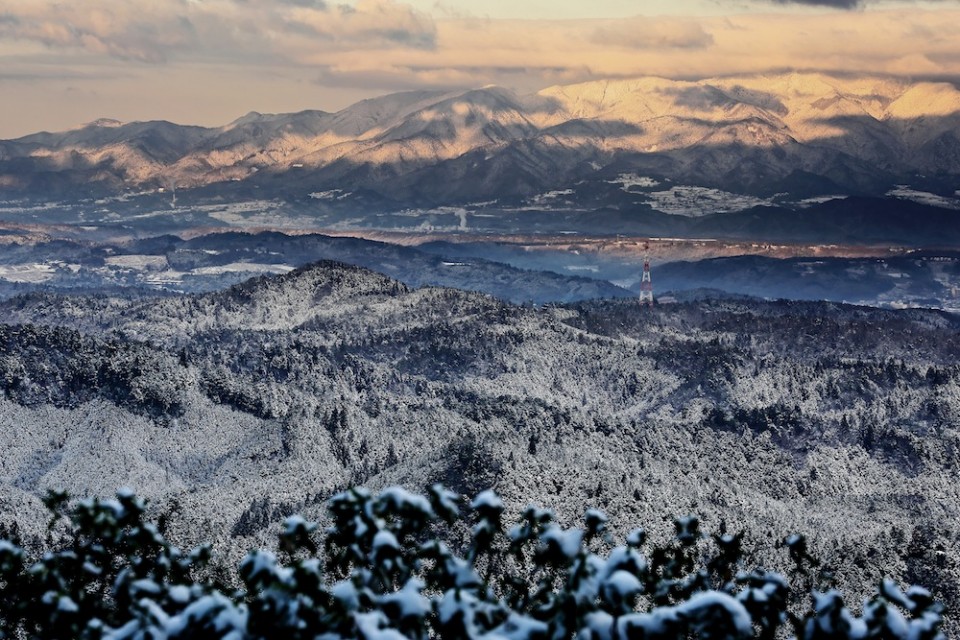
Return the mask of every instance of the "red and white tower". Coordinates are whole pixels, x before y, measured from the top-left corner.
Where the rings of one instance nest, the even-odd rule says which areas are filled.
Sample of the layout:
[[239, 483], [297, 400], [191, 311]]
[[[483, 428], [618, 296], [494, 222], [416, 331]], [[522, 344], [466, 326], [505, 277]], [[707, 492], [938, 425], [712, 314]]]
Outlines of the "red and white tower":
[[[645, 255], [642, 275], [640, 289], [639, 303], [642, 305], [648, 305], [652, 306], [654, 304], [653, 287], [651, 279], [650, 264], [649, 256]], [[645, 249], [649, 248], [646, 244]]]

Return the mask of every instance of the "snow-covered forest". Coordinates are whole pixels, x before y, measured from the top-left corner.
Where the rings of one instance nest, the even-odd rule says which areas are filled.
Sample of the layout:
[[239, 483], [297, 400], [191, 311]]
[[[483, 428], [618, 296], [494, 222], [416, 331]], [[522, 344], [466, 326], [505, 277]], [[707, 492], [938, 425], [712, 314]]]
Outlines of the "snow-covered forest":
[[[530, 506], [512, 526], [503, 520], [504, 503], [491, 489], [468, 500], [435, 484], [422, 496], [391, 486], [377, 495], [355, 487], [328, 500], [332, 525], [323, 529], [299, 516], [287, 517], [278, 535], [278, 552], [251, 550], [231, 576], [212, 571], [210, 547], [204, 544], [186, 553], [166, 540], [162, 525], [145, 518], [145, 503], [125, 488], [113, 499], [86, 499], [70, 505], [64, 493], [50, 492], [44, 501], [52, 513], [47, 551], [37, 558], [14, 542], [0, 538], [0, 637], [93, 640], [273, 640], [425, 640], [432, 637], [471, 640], [612, 640], [620, 638], [730, 640], [793, 638], [805, 640], [942, 640], [943, 608], [924, 587], [902, 588], [885, 578], [859, 611], [849, 606], [838, 590], [821, 587], [824, 577], [803, 536], [791, 535], [779, 543], [793, 568], [787, 574], [743, 567], [742, 534], [704, 534], [696, 517], [676, 518], [671, 542], [650, 546], [646, 530], [635, 528], [618, 547], [608, 533], [606, 516], [594, 508], [584, 513], [584, 527], [560, 527], [550, 511]], [[457, 542], [454, 531], [470, 531]]]
[[436, 288], [413, 289], [377, 273], [333, 263], [318, 263], [283, 275], [259, 278], [217, 293], [146, 300], [30, 294], [0, 303], [0, 525], [29, 547], [41, 545], [48, 519], [41, 498], [48, 489], [65, 489], [75, 496], [108, 495], [127, 485], [149, 500], [150, 513], [165, 520], [172, 540], [186, 546], [210, 540], [222, 562], [235, 565], [249, 548], [273, 544], [282, 519], [294, 513], [321, 520], [328, 497], [350, 486], [423, 488], [438, 482], [468, 496], [493, 487], [514, 517], [530, 502], [552, 509], [564, 526], [579, 520], [587, 506], [605, 510], [616, 540], [638, 525], [666, 533], [674, 516], [696, 513], [709, 531], [744, 532], [743, 552], [750, 563], [770, 565], [782, 560], [769, 543], [791, 532], [809, 534], [811, 549], [854, 602], [885, 577], [926, 586], [950, 607], [960, 606], [960, 429], [960, 320], [945, 313], [918, 310], [888, 311], [831, 304], [714, 299], [645, 309], [626, 299], [534, 308], [511, 305], [483, 295]]

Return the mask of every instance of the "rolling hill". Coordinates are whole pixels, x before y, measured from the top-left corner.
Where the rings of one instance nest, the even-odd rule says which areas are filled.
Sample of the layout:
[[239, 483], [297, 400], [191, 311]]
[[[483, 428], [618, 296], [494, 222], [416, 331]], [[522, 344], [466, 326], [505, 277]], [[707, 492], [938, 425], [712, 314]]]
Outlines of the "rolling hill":
[[[272, 539], [279, 519], [293, 511], [319, 517], [326, 497], [348, 485], [421, 487], [437, 481], [468, 494], [493, 485], [514, 514], [531, 501], [556, 510], [562, 522], [572, 522], [587, 504], [605, 509], [618, 536], [637, 524], [650, 526], [681, 513], [698, 513], [708, 529], [746, 530], [746, 544], [792, 532], [812, 533], [813, 552], [827, 563], [840, 587], [875, 583], [882, 574], [928, 586], [951, 607], [958, 602], [957, 492], [960, 334], [957, 317], [933, 311], [889, 311], [818, 302], [764, 302], [716, 297], [640, 311], [632, 300], [531, 309], [452, 289], [414, 288], [358, 267], [322, 262], [211, 293], [146, 300], [33, 294], [0, 303], [0, 506], [0, 525], [17, 524], [27, 543], [42, 541], [47, 521], [39, 498], [49, 488], [64, 488], [78, 495], [109, 495], [119, 486], [131, 486], [169, 519], [172, 536], [184, 542], [212, 539], [226, 562]], [[756, 553], [750, 561], [775, 566], [785, 559]]]

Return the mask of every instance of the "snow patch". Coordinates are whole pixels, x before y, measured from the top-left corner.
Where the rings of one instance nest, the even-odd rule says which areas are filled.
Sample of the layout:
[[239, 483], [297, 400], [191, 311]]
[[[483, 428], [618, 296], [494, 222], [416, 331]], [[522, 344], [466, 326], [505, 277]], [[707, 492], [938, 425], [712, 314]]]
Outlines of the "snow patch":
[[608, 184], [620, 184], [621, 191], [629, 192], [634, 187], [647, 188], [651, 188], [659, 186], [660, 182], [650, 177], [640, 176], [636, 174], [627, 173], [623, 173], [613, 180], [607, 181]]
[[693, 186], [676, 186], [664, 191], [652, 192], [645, 194], [648, 198], [648, 204], [654, 209], [668, 214], [692, 217], [697, 217], [719, 213], [727, 213], [741, 211], [757, 206], [773, 204], [770, 199], [762, 199], [746, 195], [732, 193], [712, 188]]
[[471, 508], [475, 510], [482, 508], [492, 509], [493, 510], [503, 510], [504, 506], [503, 502], [496, 493], [489, 489], [482, 492], [475, 497], [471, 503]]
[[158, 269], [164, 269], [168, 267], [168, 263], [166, 257], [161, 255], [127, 255], [113, 256], [105, 258], [105, 264], [112, 266], [139, 270]]
[[578, 529], [564, 530], [559, 528], [555, 528], [547, 531], [541, 535], [540, 540], [543, 544], [548, 546], [555, 545], [558, 550], [569, 560], [575, 558], [580, 551], [583, 540], [583, 531]]
[[282, 264], [271, 264], [238, 262], [228, 264], [197, 268], [189, 272], [194, 275], [217, 275], [227, 273], [265, 273], [282, 274], [294, 270], [293, 266]]
[[564, 196], [571, 196], [575, 193], [573, 189], [566, 189], [562, 190], [557, 190], [551, 191], [531, 197], [529, 200], [532, 204], [541, 205], [559, 199]]
[[49, 281], [55, 276], [55, 269], [53, 265], [45, 263], [29, 263], [24, 264], [5, 266], [0, 266], [0, 279], [6, 280], [10, 282], [31, 283], [37, 283]]
[[796, 204], [802, 207], [807, 207], [835, 200], [843, 200], [848, 197], [844, 195], [821, 195], [800, 200]]
[[960, 210], [960, 200], [941, 196], [928, 192], [913, 189], [908, 185], [898, 185], [893, 189], [888, 191], [886, 195], [927, 205], [936, 207]]
[[333, 189], [324, 191], [312, 192], [308, 194], [310, 198], [318, 200], [342, 200], [352, 195], [352, 192], [348, 192], [341, 189]]

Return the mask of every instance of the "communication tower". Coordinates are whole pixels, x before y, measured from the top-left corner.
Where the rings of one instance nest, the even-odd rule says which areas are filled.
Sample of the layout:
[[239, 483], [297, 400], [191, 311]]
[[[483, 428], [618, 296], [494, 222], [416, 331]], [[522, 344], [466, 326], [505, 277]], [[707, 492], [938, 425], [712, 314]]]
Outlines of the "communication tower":
[[[653, 289], [651, 278], [649, 253], [644, 258], [643, 272], [641, 280], [639, 301], [640, 305], [648, 305], [652, 306], [654, 304]], [[645, 249], [649, 249], [649, 245], [645, 245]]]

